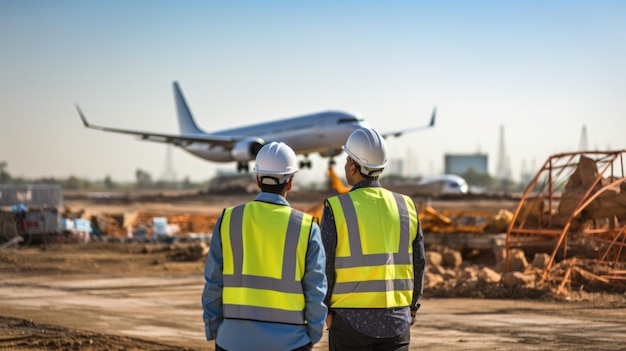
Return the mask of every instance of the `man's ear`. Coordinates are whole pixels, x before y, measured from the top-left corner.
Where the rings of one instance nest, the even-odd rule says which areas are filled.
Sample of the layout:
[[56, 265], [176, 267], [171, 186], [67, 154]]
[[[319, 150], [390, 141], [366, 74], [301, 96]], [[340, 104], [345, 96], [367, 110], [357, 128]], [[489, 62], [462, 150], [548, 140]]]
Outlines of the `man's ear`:
[[287, 190], [290, 191], [292, 187], [293, 174], [289, 179], [287, 183]]
[[350, 164], [350, 171], [352, 175], [353, 175], [359, 172], [358, 168], [356, 167], [359, 167], [357, 163], [353, 161], [351, 161]]
[[261, 187], [261, 182], [258, 176], [256, 177], [257, 183], [257, 185], [260, 189]]

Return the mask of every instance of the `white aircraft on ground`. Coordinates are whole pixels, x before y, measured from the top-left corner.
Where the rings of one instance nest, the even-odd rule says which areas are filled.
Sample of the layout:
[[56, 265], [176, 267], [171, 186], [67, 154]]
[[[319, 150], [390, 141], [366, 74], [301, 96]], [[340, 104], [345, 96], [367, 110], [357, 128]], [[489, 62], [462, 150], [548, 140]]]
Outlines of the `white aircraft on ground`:
[[431, 178], [426, 178], [421, 180], [417, 185], [418, 188], [431, 189], [434, 193], [441, 194], [468, 194], [469, 188], [467, 181], [463, 178], [457, 175], [451, 174], [445, 174], [440, 176]]
[[[76, 107], [85, 127], [111, 132], [134, 135], [144, 140], [173, 144], [198, 157], [215, 162], [237, 162], [237, 171], [248, 171], [248, 163], [253, 159], [264, 144], [274, 141], [287, 143], [297, 154], [306, 157], [300, 163], [300, 167], [312, 167], [308, 155], [317, 152], [323, 157], [330, 157], [329, 165], [333, 163], [333, 158], [342, 152], [341, 147], [353, 131], [361, 127], [370, 127], [366, 121], [354, 114], [340, 111], [328, 111], [257, 124], [210, 133], [205, 132], [197, 126], [178, 84], [174, 81], [173, 86], [180, 130], [180, 134], [169, 134], [121, 129], [98, 126], [89, 123], [78, 105]], [[388, 133], [380, 133], [384, 137], [397, 137], [407, 132], [433, 127], [435, 123], [436, 111], [435, 106], [428, 125], [400, 130]]]

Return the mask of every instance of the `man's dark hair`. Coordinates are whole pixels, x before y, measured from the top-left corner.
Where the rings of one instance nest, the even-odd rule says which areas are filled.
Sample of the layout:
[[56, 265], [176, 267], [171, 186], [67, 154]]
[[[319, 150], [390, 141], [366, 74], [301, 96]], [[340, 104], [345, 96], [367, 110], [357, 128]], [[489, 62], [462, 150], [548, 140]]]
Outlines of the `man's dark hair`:
[[283, 182], [285, 183], [273, 185], [265, 184], [261, 183], [260, 187], [262, 192], [266, 192], [280, 195], [284, 192], [288, 182]]

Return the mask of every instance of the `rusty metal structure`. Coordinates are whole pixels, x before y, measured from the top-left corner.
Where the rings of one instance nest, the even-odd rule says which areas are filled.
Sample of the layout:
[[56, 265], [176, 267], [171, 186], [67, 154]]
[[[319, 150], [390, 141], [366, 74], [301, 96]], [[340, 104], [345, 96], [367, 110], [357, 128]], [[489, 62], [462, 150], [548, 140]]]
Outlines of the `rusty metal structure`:
[[[551, 253], [549, 261], [543, 272], [542, 279], [546, 279], [547, 274], [557, 259], [563, 260], [569, 258], [593, 259], [596, 264], [604, 267], [597, 279], [608, 282], [626, 281], [626, 270], [620, 269], [626, 261], [626, 180], [624, 172], [624, 157], [626, 150], [615, 151], [585, 151], [556, 154], [549, 157], [525, 190], [507, 230], [506, 245], [507, 259], [509, 250], [513, 248], [522, 248], [547, 249], [543, 252]], [[509, 271], [508, 258], [505, 269]]]

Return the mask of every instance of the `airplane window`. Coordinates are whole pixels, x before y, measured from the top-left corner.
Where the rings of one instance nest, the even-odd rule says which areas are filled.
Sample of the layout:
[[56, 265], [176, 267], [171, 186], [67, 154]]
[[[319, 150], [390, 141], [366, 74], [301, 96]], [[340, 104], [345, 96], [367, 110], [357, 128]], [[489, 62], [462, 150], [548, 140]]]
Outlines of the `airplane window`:
[[340, 124], [349, 123], [360, 122], [364, 121], [364, 119], [350, 118], [340, 118], [337, 123]]

